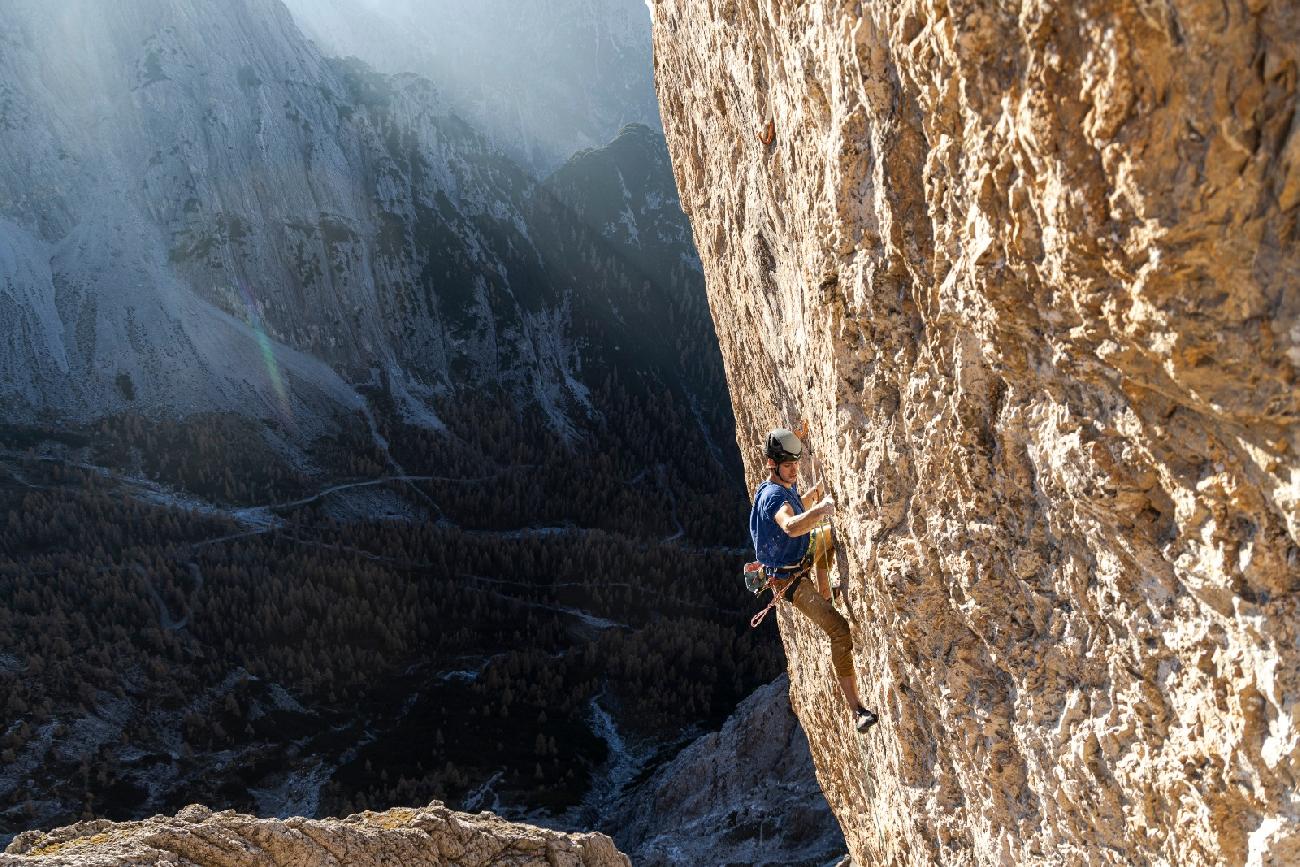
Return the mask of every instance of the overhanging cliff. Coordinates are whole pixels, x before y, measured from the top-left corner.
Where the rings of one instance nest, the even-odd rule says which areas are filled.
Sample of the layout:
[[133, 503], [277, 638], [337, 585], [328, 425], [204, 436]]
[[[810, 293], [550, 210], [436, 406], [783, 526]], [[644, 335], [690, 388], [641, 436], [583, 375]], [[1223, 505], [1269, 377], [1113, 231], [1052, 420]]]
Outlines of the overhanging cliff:
[[657, 85], [678, 183], [704, 265], [750, 481], [757, 482], [762, 431], [801, 414], [813, 424], [814, 462], [838, 502], [839, 571], [865, 691], [884, 719], [860, 741], [835, 695], [824, 638], [798, 615], [781, 614], [795, 707], [809, 736], [820, 780], [858, 863], [1294, 863], [1300, 856], [1295, 703], [1300, 680], [1300, 427], [1300, 261], [1296, 253], [1300, 147], [1296, 118], [1300, 14], [1290, 2], [1050, 3], [652, 0]]

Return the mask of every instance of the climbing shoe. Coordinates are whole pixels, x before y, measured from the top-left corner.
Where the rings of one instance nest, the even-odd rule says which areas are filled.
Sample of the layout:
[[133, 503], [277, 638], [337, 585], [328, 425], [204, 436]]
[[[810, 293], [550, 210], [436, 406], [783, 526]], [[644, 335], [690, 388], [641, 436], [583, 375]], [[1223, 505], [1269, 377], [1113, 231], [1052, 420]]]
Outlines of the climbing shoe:
[[878, 720], [877, 715], [872, 711], [859, 705], [855, 715], [855, 725], [858, 732], [863, 733], [867, 732]]

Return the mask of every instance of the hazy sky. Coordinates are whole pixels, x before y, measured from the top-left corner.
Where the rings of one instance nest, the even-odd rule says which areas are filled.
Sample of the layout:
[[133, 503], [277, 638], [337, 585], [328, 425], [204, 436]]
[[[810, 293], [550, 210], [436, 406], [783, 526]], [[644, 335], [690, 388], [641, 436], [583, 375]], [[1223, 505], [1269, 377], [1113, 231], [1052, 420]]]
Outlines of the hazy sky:
[[644, 0], [284, 0], [303, 29], [328, 54], [355, 55], [382, 72], [416, 72], [434, 80], [457, 111], [537, 174], [546, 174], [581, 148], [604, 145], [629, 121], [661, 128], [653, 85], [650, 19]]

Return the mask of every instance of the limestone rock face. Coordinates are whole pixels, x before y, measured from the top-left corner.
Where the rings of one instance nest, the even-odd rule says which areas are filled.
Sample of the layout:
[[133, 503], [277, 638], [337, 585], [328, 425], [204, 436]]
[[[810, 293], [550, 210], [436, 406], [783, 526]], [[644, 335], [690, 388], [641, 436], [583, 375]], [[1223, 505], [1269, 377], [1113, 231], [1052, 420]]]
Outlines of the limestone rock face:
[[550, 867], [631, 867], [607, 836], [597, 833], [567, 834], [505, 821], [489, 813], [469, 814], [453, 812], [436, 801], [422, 809], [396, 808], [380, 813], [368, 811], [341, 819], [260, 819], [227, 811], [215, 813], [199, 805], [191, 805], [174, 817], [155, 817], [144, 821], [118, 824], [105, 820], [87, 821], [46, 833], [28, 832], [19, 835], [0, 858], [0, 865], [65, 865], [69, 867], [108, 867], [112, 865], [202, 865], [206, 867], [244, 867], [248, 865], [363, 865], [402, 864], [508, 865]]
[[790, 0], [652, 0], [657, 86], [681, 197], [702, 256], [751, 484], [759, 480], [762, 432], [801, 414], [811, 422], [814, 456], [804, 476], [824, 475], [837, 504], [839, 603], [853, 625], [858, 673], [882, 724], [860, 740], [835, 692], [825, 639], [797, 613], [780, 613], [796, 710], [809, 737], [820, 781], [858, 863], [1255, 864], [1300, 863], [1300, 796], [1297, 791], [1300, 600], [1300, 274], [1296, 226], [1300, 189], [1300, 124], [1296, 120], [1300, 6], [1278, 0], [1044, 3]]

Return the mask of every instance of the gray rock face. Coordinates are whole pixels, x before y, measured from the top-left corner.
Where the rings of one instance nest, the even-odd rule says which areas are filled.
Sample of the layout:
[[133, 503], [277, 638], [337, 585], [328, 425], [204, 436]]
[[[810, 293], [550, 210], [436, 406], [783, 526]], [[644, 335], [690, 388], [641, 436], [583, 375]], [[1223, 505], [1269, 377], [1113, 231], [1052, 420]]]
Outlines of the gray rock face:
[[844, 837], [816, 782], [807, 740], [788, 704], [789, 679], [784, 675], [747, 698], [719, 731], [698, 739], [636, 789], [610, 821], [617, 842], [637, 865], [760, 864], [782, 865], [835, 863], [845, 851]]
[[[677, 392], [708, 434], [711, 445], [729, 439], [734, 426], [699, 261], [690, 236], [690, 226], [680, 206], [663, 136], [642, 124], [629, 124], [607, 146], [580, 151], [544, 182], [545, 201], [535, 211], [535, 237], [542, 249], [564, 251], [547, 260], [554, 273], [573, 285], [601, 287], [599, 293], [586, 299], [588, 316], [581, 316], [575, 299], [575, 319], [584, 319], [588, 328], [580, 333], [585, 344], [601, 346], [607, 358], [617, 362], [635, 356], [637, 377], [659, 370], [658, 378], [684, 386]], [[712, 458], [740, 470], [733, 451], [712, 445]]]
[[836, 691], [821, 633], [796, 614], [778, 615], [793, 676], [792, 700], [809, 737], [820, 780], [858, 864], [1289, 864], [1300, 856], [1297, 611], [1300, 604], [1300, 259], [1295, 241], [1300, 188], [1300, 128], [1296, 124], [1300, 14], [1287, 2], [1024, 4], [655, 0], [656, 81], [682, 199], [700, 249], [751, 483], [760, 477], [762, 431], [802, 414], [813, 426], [813, 473], [826, 479], [838, 505], [839, 565], [864, 693], [883, 718], [865, 742], [854, 734]]
[[[535, 407], [561, 432], [592, 412], [585, 378], [615, 345], [624, 355], [609, 362], [635, 369], [646, 366], [635, 350], [651, 342], [621, 319], [615, 305], [643, 288], [641, 277], [617, 262], [595, 274], [574, 267], [595, 241], [608, 242], [601, 261], [642, 250], [583, 225], [568, 209], [591, 193], [566, 187], [559, 200], [458, 117], [433, 84], [414, 75], [380, 76], [356, 62], [324, 59], [276, 0], [212, 4], [183, 0], [141, 0], [117, 9], [86, 0], [53, 5], [22, 0], [7, 7], [0, 38], [0, 312], [0, 390], [11, 421], [79, 419], [130, 409], [153, 414], [225, 410], [276, 420], [289, 433], [312, 434], [333, 414], [365, 405], [354, 386], [382, 382], [403, 416], [438, 426], [430, 405], [460, 388], [501, 387], [521, 404]], [[660, 207], [674, 235], [674, 263], [692, 273], [692, 316], [704, 323], [701, 283], [676, 199], [635, 202], [644, 221]], [[654, 175], [667, 187], [662, 140], [646, 129]]]
[[199, 804], [187, 807], [173, 817], [158, 816], [141, 822], [115, 823], [104, 820], [88, 821], [47, 832], [25, 832], [0, 855], [0, 866], [47, 865], [51, 867], [116, 867], [163, 864], [226, 867], [278, 864], [344, 865], [352, 866], [399, 864], [515, 865], [519, 867], [627, 867], [630, 863], [604, 834], [566, 834], [502, 820], [490, 813], [468, 814], [451, 811], [436, 801], [422, 809], [396, 808], [380, 813], [368, 811], [341, 819], [259, 819], [229, 811], [215, 813]]
[[627, 123], [641, 123], [659, 131], [659, 114], [653, 86], [649, 16], [643, 0], [480, 0], [470, 3], [453, 0], [285, 0], [295, 16], [325, 53], [357, 56], [381, 72], [415, 72], [435, 80], [450, 104], [497, 146], [540, 178], [551, 172], [579, 149], [604, 146]]
[[546, 180], [545, 188], [573, 207], [573, 216], [613, 247], [624, 251], [632, 264], [648, 274], [667, 273], [679, 268], [689, 272], [690, 283], [680, 279], [680, 285], [663, 287], [678, 296], [686, 297], [703, 305], [707, 304], [699, 261], [695, 253], [689, 223], [682, 212], [663, 135], [642, 124], [628, 124], [605, 146], [580, 150]]
[[573, 375], [577, 353], [564, 337], [566, 293], [539, 268], [525, 213], [536, 184], [447, 111], [428, 82], [411, 76], [392, 79], [319, 56], [278, 2], [255, 0], [222, 4], [144, 0], [117, 8], [76, 0], [65, 4], [14, 3], [0, 25], [0, 75], [5, 83], [0, 130], [0, 304], [10, 313], [0, 325], [0, 387], [13, 421], [49, 413], [78, 418], [131, 407], [155, 411], [236, 410], [298, 424], [361, 402], [348, 383], [370, 380], [374, 369], [390, 371], [396, 398], [417, 404], [461, 384], [500, 383], [561, 421], [584, 409]]

